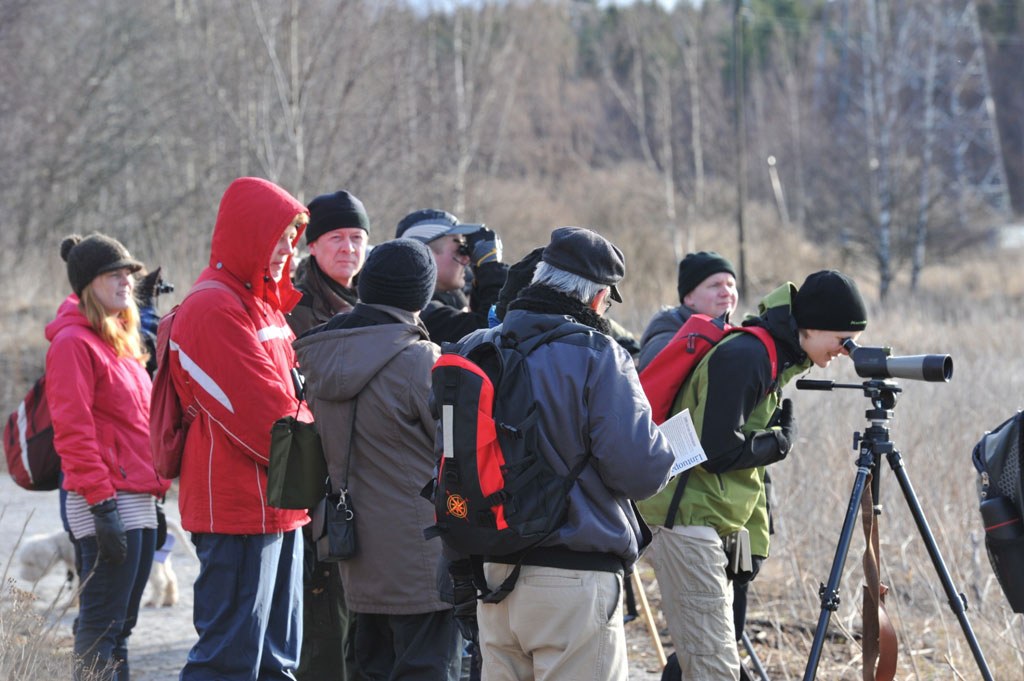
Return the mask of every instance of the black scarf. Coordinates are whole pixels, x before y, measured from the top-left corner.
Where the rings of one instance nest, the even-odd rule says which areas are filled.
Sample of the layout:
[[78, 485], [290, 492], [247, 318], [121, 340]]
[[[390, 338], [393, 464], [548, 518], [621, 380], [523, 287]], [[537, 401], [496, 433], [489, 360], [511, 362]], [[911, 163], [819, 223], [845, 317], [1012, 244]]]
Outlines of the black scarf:
[[350, 305], [354, 307], [358, 301], [358, 296], [356, 288], [357, 276], [353, 277], [353, 288], [345, 287], [335, 281], [322, 270], [317, 263], [316, 258], [311, 256], [309, 266], [311, 270], [307, 276], [315, 276], [324, 284], [336, 295]]
[[557, 314], [570, 316], [578, 322], [607, 335], [611, 335], [611, 329], [609, 323], [595, 311], [582, 302], [570, 296], [543, 285], [530, 285], [520, 291], [517, 298], [508, 305], [509, 310], [522, 310], [544, 314]]

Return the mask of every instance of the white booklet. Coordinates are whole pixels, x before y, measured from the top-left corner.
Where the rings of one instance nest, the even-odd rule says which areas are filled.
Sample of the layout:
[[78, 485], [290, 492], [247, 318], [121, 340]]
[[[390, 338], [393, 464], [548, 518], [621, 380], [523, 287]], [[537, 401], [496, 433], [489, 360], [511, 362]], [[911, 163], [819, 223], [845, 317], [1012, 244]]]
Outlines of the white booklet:
[[676, 476], [682, 472], [706, 461], [707, 457], [701, 445], [687, 408], [660, 424], [659, 428], [668, 440], [675, 455], [675, 461], [671, 470], [671, 476]]

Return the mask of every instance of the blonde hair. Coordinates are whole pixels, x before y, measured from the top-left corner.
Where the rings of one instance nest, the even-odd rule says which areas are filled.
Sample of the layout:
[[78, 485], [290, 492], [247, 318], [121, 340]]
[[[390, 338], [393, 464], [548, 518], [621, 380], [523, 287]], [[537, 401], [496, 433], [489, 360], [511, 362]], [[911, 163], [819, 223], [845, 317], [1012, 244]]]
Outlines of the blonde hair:
[[86, 317], [94, 331], [111, 347], [119, 358], [131, 357], [144, 364], [149, 356], [143, 345], [139, 330], [140, 317], [133, 297], [129, 299], [128, 307], [114, 315], [109, 315], [94, 293], [91, 282], [81, 292], [79, 308]]
[[298, 213], [285, 228], [286, 229], [293, 226], [297, 229], [301, 228], [300, 227], [308, 225], [309, 221], [309, 214], [305, 212], [301, 213]]

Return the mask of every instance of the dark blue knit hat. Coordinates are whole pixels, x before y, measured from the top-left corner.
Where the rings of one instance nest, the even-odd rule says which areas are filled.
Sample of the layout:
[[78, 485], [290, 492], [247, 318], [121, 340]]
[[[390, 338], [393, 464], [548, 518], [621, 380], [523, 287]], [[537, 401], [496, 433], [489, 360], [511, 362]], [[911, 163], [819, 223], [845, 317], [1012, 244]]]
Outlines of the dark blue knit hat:
[[712, 251], [701, 251], [687, 254], [679, 263], [677, 288], [680, 303], [683, 304], [684, 298], [707, 278], [717, 273], [724, 272], [736, 277], [736, 272], [731, 262], [716, 252]]
[[360, 302], [387, 305], [410, 311], [418, 311], [424, 309], [431, 298], [435, 286], [437, 272], [435, 260], [429, 248], [419, 240], [403, 238], [388, 241], [374, 247], [368, 256], [358, 278], [358, 293]]
[[854, 281], [849, 277], [835, 270], [823, 270], [809, 275], [799, 289], [792, 304], [793, 315], [799, 328], [832, 331], [863, 331], [867, 325], [867, 313], [865, 304]]
[[355, 196], [344, 190], [340, 190], [334, 193], [319, 195], [312, 200], [308, 206], [309, 212], [309, 222], [305, 230], [306, 243], [310, 244], [316, 241], [319, 237], [328, 232], [343, 228], [359, 228], [369, 233], [370, 223], [363, 203]]

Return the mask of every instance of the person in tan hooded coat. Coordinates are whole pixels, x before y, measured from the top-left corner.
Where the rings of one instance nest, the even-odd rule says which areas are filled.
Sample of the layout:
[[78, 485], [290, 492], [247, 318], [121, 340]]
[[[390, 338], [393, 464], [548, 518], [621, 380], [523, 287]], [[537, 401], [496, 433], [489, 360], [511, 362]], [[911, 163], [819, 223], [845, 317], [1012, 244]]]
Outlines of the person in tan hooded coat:
[[368, 257], [358, 283], [359, 302], [351, 312], [341, 314], [295, 342], [296, 353], [305, 374], [307, 395], [321, 431], [333, 492], [345, 488], [355, 512], [358, 555], [339, 564], [347, 604], [355, 619], [355, 656], [358, 672], [369, 680], [445, 679], [457, 657], [458, 639], [450, 605], [439, 598], [435, 572], [441, 555], [441, 543], [425, 541], [422, 530], [433, 523], [433, 506], [418, 493], [433, 474], [435, 422], [428, 405], [431, 368], [440, 353], [417, 314], [429, 302], [436, 275], [435, 262], [427, 247], [413, 239], [399, 239], [376, 246]]

